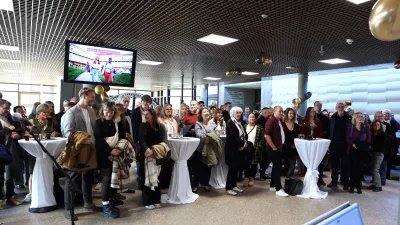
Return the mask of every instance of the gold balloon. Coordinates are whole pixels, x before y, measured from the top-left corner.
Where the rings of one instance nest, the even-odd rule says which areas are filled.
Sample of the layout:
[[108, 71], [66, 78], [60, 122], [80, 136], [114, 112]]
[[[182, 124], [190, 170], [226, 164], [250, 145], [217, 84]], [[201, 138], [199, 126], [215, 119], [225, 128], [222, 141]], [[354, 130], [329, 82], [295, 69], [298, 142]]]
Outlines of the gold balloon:
[[264, 59], [263, 64], [264, 65], [268, 65], [268, 66], [272, 64], [272, 58], [269, 56], [268, 56]]
[[97, 85], [95, 88], [95, 93], [99, 95], [102, 95], [104, 92], [104, 87], [100, 85]]
[[233, 70], [229, 70], [226, 72], [226, 76], [233, 76]]
[[298, 105], [303, 101], [299, 98], [295, 98], [294, 101], [295, 105]]
[[372, 9], [369, 20], [369, 28], [373, 36], [380, 40], [385, 41], [392, 41], [400, 39], [400, 0], [380, 0], [376, 2]]

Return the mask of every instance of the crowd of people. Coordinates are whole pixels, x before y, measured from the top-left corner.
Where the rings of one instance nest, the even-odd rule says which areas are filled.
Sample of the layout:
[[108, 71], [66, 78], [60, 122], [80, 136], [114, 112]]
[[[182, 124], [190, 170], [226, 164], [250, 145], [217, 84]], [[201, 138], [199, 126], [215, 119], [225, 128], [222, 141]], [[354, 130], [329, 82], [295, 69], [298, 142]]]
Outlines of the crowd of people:
[[[81, 183], [85, 210], [96, 212], [103, 212], [105, 218], [117, 218], [121, 215], [118, 207], [127, 197], [122, 194], [136, 192], [128, 188], [130, 164], [135, 160], [138, 175], [137, 182], [146, 209], [161, 208], [161, 192], [169, 187], [174, 162], [170, 158], [171, 153], [167, 143], [168, 138], [181, 135], [200, 139], [200, 143], [196, 150], [188, 161], [188, 167], [192, 189], [195, 194], [202, 187], [206, 193], [213, 190], [210, 184], [211, 168], [221, 162], [221, 156], [229, 169], [226, 178], [226, 194], [236, 196], [244, 191], [236, 185], [241, 181], [244, 188], [254, 186], [257, 172], [261, 181], [271, 178], [270, 191], [281, 197], [288, 197], [281, 184], [281, 175], [289, 179], [294, 178], [297, 164], [297, 177], [304, 176], [306, 170], [296, 150], [294, 139], [300, 136], [330, 139], [329, 153], [318, 167], [319, 173], [318, 185], [326, 185], [323, 179], [323, 173], [328, 164], [331, 169], [331, 181], [327, 187], [334, 188], [341, 184], [344, 191], [362, 193], [361, 188], [365, 173], [371, 173], [373, 178], [368, 188], [376, 192], [382, 191], [382, 187], [390, 176], [390, 171], [399, 147], [396, 134], [400, 127], [389, 110], [377, 111], [372, 122], [363, 113], [352, 110], [350, 101], [338, 102], [334, 114], [322, 109], [322, 102], [316, 101], [313, 107], [308, 107], [304, 116], [297, 114], [297, 106], [284, 109], [280, 106], [251, 112], [249, 108], [232, 107], [230, 101], [218, 108], [215, 102], [208, 108], [202, 101], [192, 100], [189, 105], [182, 104], [178, 113], [174, 115], [171, 104], [152, 108], [153, 100], [148, 94], [141, 97], [141, 102], [131, 110], [128, 109], [131, 99], [127, 96], [123, 97], [119, 103], [105, 102], [99, 106], [95, 106], [95, 91], [85, 87], [79, 91], [79, 96], [63, 103], [64, 111], [55, 114], [53, 102], [35, 103], [31, 114], [27, 115], [22, 106], [14, 106], [13, 111], [29, 119], [30, 123], [13, 121], [10, 112], [11, 103], [4, 99], [0, 99], [0, 144], [13, 155], [13, 161], [6, 165], [0, 160], [0, 173], [7, 172], [5, 177], [0, 175], [0, 185], [5, 187], [5, 194], [0, 191], [0, 199], [5, 199], [8, 205], [18, 205], [22, 203], [14, 199], [14, 187], [28, 185], [30, 191], [35, 159], [18, 146], [18, 140], [29, 134], [25, 129], [33, 126], [40, 132], [49, 133], [54, 137], [68, 137], [68, 143], [62, 161], [62, 165], [72, 165], [74, 160], [68, 157], [68, 151], [75, 146], [82, 146], [95, 153], [96, 157], [88, 159], [84, 167], [64, 167], [74, 182]], [[77, 216], [71, 217], [71, 182], [67, 179], [64, 192], [65, 218], [77, 220]], [[93, 204], [92, 189], [95, 176], [102, 182], [102, 207]], [[271, 176], [265, 173], [271, 162], [273, 163]], [[29, 193], [23, 201], [29, 202], [31, 198]], [[224, 143], [221, 138], [222, 134], [227, 136]], [[23, 173], [29, 181], [23, 182]]]

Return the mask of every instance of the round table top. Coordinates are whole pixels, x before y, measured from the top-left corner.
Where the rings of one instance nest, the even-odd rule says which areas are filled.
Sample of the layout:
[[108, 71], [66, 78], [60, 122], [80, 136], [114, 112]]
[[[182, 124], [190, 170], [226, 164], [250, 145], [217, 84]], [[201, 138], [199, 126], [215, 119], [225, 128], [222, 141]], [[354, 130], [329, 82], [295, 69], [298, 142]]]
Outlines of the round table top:
[[294, 141], [300, 143], [304, 142], [311, 143], [316, 143], [327, 142], [331, 142], [329, 141], [331, 140], [327, 139], [318, 138], [314, 140], [310, 140], [304, 139], [295, 138]]
[[168, 142], [200, 142], [200, 139], [199, 138], [185, 137], [181, 139], [179, 138], [174, 138], [168, 137]]
[[[40, 140], [41, 143], [46, 142], [66, 142], [67, 140], [67, 138], [61, 137], [51, 137], [51, 139], [50, 140], [46, 139], [44, 139]], [[18, 140], [18, 143], [21, 145], [25, 144], [29, 145], [33, 144], [37, 144], [37, 142], [33, 139], [35, 138], [30, 138], [29, 141], [27, 141], [23, 139]]]

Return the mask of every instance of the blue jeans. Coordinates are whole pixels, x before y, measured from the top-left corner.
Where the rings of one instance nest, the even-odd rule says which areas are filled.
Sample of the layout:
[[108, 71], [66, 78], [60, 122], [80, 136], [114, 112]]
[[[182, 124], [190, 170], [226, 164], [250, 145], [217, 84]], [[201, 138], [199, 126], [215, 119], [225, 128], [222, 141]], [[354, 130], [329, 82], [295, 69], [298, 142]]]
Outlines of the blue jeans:
[[381, 164], [379, 170], [379, 171], [381, 178], [381, 182], [385, 182], [386, 181], [387, 167], [387, 163], [388, 163], [387, 159], [384, 159]]
[[372, 171], [373, 179], [374, 182], [376, 187], [381, 187], [381, 177], [380, 172], [379, 170], [382, 164], [383, 159], [385, 154], [377, 152], [373, 152], [373, 167]]

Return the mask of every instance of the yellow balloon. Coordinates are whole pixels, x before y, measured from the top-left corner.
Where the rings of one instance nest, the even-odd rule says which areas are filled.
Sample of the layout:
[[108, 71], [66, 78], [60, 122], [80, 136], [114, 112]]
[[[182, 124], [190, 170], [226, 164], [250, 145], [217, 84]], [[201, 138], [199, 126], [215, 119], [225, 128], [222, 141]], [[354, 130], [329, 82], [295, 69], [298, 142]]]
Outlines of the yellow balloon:
[[392, 41], [400, 39], [400, 0], [380, 0], [376, 2], [372, 9], [369, 20], [369, 28], [373, 36], [380, 40], [385, 41]]
[[267, 65], [268, 66], [272, 64], [272, 58], [269, 56], [268, 56], [264, 59], [263, 64], [263, 65]]
[[95, 88], [95, 93], [99, 95], [103, 94], [104, 92], [104, 87], [100, 85], [97, 85]]
[[295, 104], [298, 105], [302, 102], [300, 98], [296, 98], [295, 100]]

